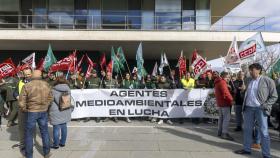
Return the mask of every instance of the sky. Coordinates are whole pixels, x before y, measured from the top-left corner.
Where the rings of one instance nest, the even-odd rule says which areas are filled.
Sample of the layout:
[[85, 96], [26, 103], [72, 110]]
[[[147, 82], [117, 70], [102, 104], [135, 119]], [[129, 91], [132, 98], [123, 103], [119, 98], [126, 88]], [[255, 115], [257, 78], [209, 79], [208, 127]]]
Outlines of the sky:
[[[241, 24], [242, 22], [242, 25], [248, 22], [253, 22], [259, 19], [259, 17], [265, 17], [265, 21], [264, 19], [260, 19], [259, 21], [255, 22], [255, 26], [250, 26], [252, 30], [252, 28], [256, 28], [256, 30], [259, 26], [262, 30], [264, 27], [262, 27], [265, 22], [265, 29], [267, 31], [279, 31], [280, 33], [280, 0], [246, 0], [240, 4], [225, 16], [225, 21], [227, 21], [231, 23]], [[226, 18], [231, 16], [235, 17], [240, 16], [245, 16], [249, 18], [235, 18], [230, 20], [230, 18]], [[244, 29], [249, 29], [248, 27]]]

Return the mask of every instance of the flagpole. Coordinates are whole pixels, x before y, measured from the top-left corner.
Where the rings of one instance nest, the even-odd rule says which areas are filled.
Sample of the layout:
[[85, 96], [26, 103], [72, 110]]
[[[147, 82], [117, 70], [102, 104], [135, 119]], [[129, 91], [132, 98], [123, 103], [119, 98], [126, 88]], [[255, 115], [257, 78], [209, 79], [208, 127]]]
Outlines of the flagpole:
[[129, 66], [127, 62], [127, 60], [125, 60], [127, 67], [130, 75], [131, 77], [131, 72]]

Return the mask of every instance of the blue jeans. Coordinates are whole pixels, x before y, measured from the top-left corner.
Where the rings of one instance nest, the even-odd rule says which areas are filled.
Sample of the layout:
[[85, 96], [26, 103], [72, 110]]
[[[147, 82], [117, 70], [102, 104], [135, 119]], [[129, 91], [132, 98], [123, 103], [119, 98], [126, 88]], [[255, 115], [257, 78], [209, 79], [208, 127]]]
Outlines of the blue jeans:
[[[57, 147], [59, 144], [64, 145], [65, 145], [66, 140], [67, 136], [67, 124], [65, 123], [57, 125], [53, 125], [53, 142], [54, 142], [53, 146]], [[60, 137], [60, 133], [61, 135], [61, 139], [59, 139]]]
[[267, 115], [264, 114], [263, 110], [259, 107], [250, 107], [246, 106], [244, 112], [244, 132], [243, 136], [244, 141], [243, 146], [244, 144], [244, 150], [250, 152], [251, 152], [252, 139], [252, 135], [253, 129], [255, 125], [255, 121], [256, 121], [259, 134], [260, 134], [261, 140], [261, 147], [263, 156], [270, 157], [271, 157], [270, 152], [270, 137], [268, 132]]
[[242, 116], [242, 105], [235, 105], [235, 111], [236, 121], [237, 127], [242, 127], [242, 121], [243, 123]]
[[44, 156], [48, 154], [50, 151], [50, 140], [48, 130], [48, 116], [47, 112], [27, 112], [25, 116], [26, 116], [25, 129], [25, 146], [26, 158], [32, 158], [33, 156], [33, 134], [34, 130], [36, 127], [36, 122], [38, 123], [42, 139], [43, 147], [43, 152]]
[[261, 138], [258, 125], [257, 124], [256, 122], [255, 124], [255, 128], [254, 126], [253, 133], [254, 133], [253, 136], [253, 143], [256, 144], [260, 144], [261, 142]]

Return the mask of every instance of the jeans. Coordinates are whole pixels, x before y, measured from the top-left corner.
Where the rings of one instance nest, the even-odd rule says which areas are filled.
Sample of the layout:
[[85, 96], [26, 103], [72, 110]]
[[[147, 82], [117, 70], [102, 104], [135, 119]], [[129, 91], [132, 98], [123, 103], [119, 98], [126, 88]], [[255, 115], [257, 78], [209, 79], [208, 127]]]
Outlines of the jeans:
[[260, 107], [250, 107], [246, 106], [244, 112], [244, 132], [243, 137], [244, 142], [243, 143], [245, 152], [246, 151], [251, 152], [252, 139], [252, 135], [253, 129], [255, 125], [255, 121], [256, 121], [259, 134], [261, 138], [261, 147], [263, 156], [270, 157], [271, 157], [270, 152], [270, 139], [269, 135], [268, 130], [267, 116]]
[[43, 148], [43, 152], [44, 156], [48, 154], [50, 151], [50, 140], [48, 130], [48, 116], [47, 112], [27, 112], [25, 116], [26, 118], [25, 126], [25, 130], [24, 134], [25, 136], [25, 146], [26, 158], [32, 158], [33, 156], [33, 136], [34, 130], [36, 127], [36, 122], [38, 123], [42, 139]]
[[242, 121], [243, 119], [242, 116], [243, 118], [242, 113], [242, 105], [235, 105], [235, 111], [236, 121], [237, 127], [242, 127]]
[[218, 133], [223, 134], [227, 134], [228, 132], [228, 128], [230, 120], [230, 113], [231, 115], [230, 111], [231, 107], [219, 107], [219, 113], [218, 128]]
[[256, 122], [253, 130], [253, 143], [256, 144], [260, 144], [261, 142], [261, 138], [258, 125], [257, 124]]
[[[53, 146], [57, 147], [59, 144], [64, 145], [65, 145], [66, 140], [67, 136], [67, 125], [66, 123], [62, 123], [64, 124], [53, 125], [53, 142], [54, 142]], [[60, 137], [60, 133], [61, 135], [61, 140]]]

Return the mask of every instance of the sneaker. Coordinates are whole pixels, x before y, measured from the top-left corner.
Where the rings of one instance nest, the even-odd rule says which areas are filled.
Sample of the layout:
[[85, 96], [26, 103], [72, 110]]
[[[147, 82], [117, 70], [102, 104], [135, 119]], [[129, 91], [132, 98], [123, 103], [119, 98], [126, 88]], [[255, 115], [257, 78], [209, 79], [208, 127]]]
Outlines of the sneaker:
[[96, 123], [100, 123], [100, 118], [98, 118], [100, 117], [96, 118]]
[[226, 140], [233, 141], [234, 141], [234, 138], [232, 137], [227, 133], [226, 134], [222, 134], [221, 138]]
[[113, 119], [115, 123], [118, 123], [118, 118], [114, 117]]
[[167, 120], [167, 123], [171, 125], [173, 125], [173, 122], [171, 120]]
[[43, 157], [45, 158], [49, 158], [53, 155], [52, 154], [50, 151], [48, 154]]
[[111, 118], [106, 118], [101, 122], [108, 122], [110, 119]]
[[90, 118], [86, 118], [83, 122], [85, 122], [85, 123], [90, 121]]
[[132, 121], [128, 118], [126, 118], [127, 123], [131, 123]]
[[51, 148], [54, 149], [58, 149], [59, 147], [60, 146], [56, 146], [52, 145]]
[[11, 121], [9, 121], [7, 125], [7, 127], [11, 127], [16, 125], [18, 124]]
[[159, 120], [158, 125], [159, 125], [163, 124], [163, 120]]
[[236, 154], [243, 155], [250, 155], [252, 153], [247, 151], [246, 151], [242, 149], [243, 150], [239, 150], [233, 152]]
[[235, 128], [234, 131], [237, 132], [242, 131], [242, 128], [239, 126]]
[[152, 118], [151, 120], [151, 124], [152, 123], [156, 122], [156, 118]]
[[61, 144], [58, 145], [61, 147], [65, 147], [65, 145]]
[[252, 144], [251, 148], [256, 149], [261, 149], [261, 145], [259, 144]]

